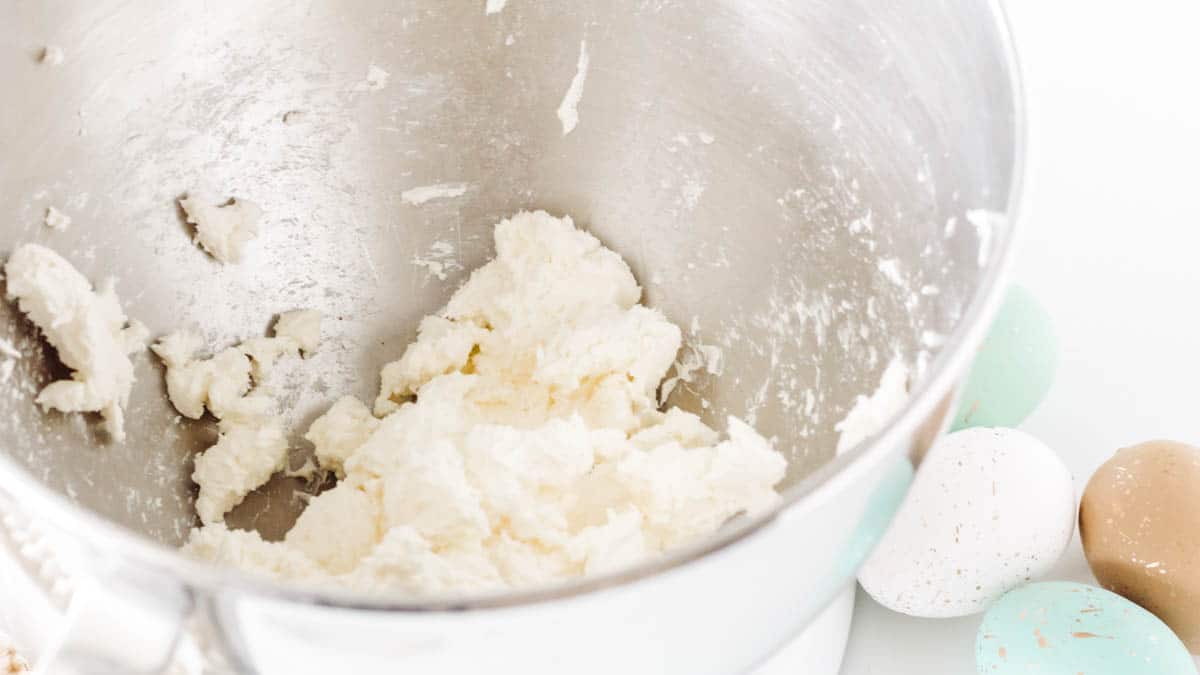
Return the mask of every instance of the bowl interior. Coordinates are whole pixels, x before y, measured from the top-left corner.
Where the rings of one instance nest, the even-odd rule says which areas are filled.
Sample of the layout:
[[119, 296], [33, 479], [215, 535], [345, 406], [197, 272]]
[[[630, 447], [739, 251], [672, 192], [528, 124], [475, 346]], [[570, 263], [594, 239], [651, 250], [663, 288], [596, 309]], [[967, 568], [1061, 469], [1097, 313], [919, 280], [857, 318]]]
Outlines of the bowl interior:
[[[712, 344], [723, 351], [722, 367], [676, 389], [671, 400], [723, 428], [726, 413], [747, 417], [789, 457], [792, 483], [833, 457], [837, 424], [859, 394], [872, 392], [893, 353], [902, 355], [918, 375], [955, 327], [1007, 232], [981, 225], [976, 209], [1005, 212], [1013, 178], [1016, 112], [1001, 38], [990, 3], [737, 1], [367, 2], [154, 3], [105, 1], [89, 3], [20, 3], [0, 30], [0, 79], [20, 94], [0, 111], [0, 253], [30, 240], [54, 247], [95, 282], [113, 275], [128, 312], [158, 335], [186, 325], [200, 330], [215, 348], [263, 333], [277, 312], [311, 306], [327, 315], [323, 348], [312, 360], [285, 366], [274, 382], [293, 431], [298, 463], [307, 424], [342, 393], [373, 398], [381, 365], [401, 355], [421, 317], [439, 309], [463, 278], [492, 255], [490, 229], [501, 218], [532, 207], [570, 215], [627, 259], [645, 290], [645, 299], [683, 327], [689, 349]], [[20, 350], [0, 400], [0, 447], [38, 479], [86, 507], [164, 543], [179, 543], [194, 524], [191, 458], [215, 439], [213, 422], [180, 419], [165, 399], [161, 367], [149, 353], [139, 355], [127, 443], [110, 444], [95, 416], [42, 413], [32, 402], [40, 386], [67, 374], [17, 309], [0, 305], [0, 333]], [[239, 265], [218, 265], [193, 243], [175, 199], [196, 188], [251, 200], [266, 212], [264, 229]], [[230, 522], [278, 538], [303, 506], [301, 480], [278, 477], [230, 514]], [[416, 203], [408, 189], [446, 185], [462, 195]], [[74, 219], [64, 233], [42, 225], [49, 205]], [[38, 62], [45, 44], [63, 47], [60, 65]], [[583, 87], [576, 106], [567, 95], [574, 80]]]

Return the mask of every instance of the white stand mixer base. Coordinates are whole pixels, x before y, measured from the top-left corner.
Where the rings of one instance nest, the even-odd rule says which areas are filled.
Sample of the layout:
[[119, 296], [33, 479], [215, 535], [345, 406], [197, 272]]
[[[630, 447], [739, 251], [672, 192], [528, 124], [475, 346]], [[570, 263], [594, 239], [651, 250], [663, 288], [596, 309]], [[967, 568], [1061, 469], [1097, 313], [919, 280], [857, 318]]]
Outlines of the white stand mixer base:
[[753, 675], [837, 675], [840, 670], [852, 622], [856, 588], [856, 584], [852, 582], [831, 603], [806, 629], [756, 671]]

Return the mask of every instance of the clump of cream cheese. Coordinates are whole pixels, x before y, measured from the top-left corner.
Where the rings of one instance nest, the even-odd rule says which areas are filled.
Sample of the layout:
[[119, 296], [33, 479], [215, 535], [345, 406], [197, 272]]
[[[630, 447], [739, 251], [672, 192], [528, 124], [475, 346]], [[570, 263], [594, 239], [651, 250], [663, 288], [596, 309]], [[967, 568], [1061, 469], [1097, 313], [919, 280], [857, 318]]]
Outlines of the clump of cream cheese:
[[274, 325], [274, 337], [252, 338], [218, 352], [209, 358], [196, 358], [203, 344], [201, 337], [188, 330], [177, 331], [158, 340], [151, 348], [165, 363], [168, 396], [175, 408], [186, 417], [199, 420], [207, 409], [218, 421], [218, 441], [197, 457], [192, 478], [200, 489], [195, 508], [203, 523], [220, 523], [227, 512], [242, 501], [247, 494], [267, 482], [273, 474], [285, 468], [289, 446], [283, 422], [277, 413], [277, 403], [259, 388], [280, 357], [316, 351], [320, 333], [320, 314], [312, 310], [298, 310], [281, 314]]
[[60, 361], [73, 371], [71, 378], [52, 382], [39, 393], [35, 401], [44, 408], [68, 412], [98, 412], [104, 417], [109, 434], [117, 443], [125, 440], [124, 413], [135, 378], [130, 355], [144, 348], [148, 333], [143, 324], [128, 319], [115, 292], [115, 282], [110, 278], [97, 289], [64, 258], [50, 249], [36, 244], [24, 244], [12, 253], [5, 266], [8, 297], [18, 301], [18, 306], [41, 331], [45, 338], [56, 350]]
[[910, 376], [909, 369], [898, 354], [889, 362], [881, 376], [880, 383], [875, 392], [869, 395], [860, 395], [855, 398], [854, 404], [843, 419], [835, 425], [835, 431], [839, 432], [839, 438], [835, 452], [840, 455], [873, 436], [884, 428], [889, 421], [903, 409], [909, 398], [908, 383]]
[[263, 215], [261, 209], [251, 202], [239, 199], [222, 200], [203, 192], [193, 191], [179, 200], [180, 207], [185, 211], [187, 222], [195, 226], [195, 241], [218, 261], [224, 263], [235, 263], [240, 260], [246, 244], [258, 235], [259, 224]]
[[[441, 311], [422, 320], [416, 341], [383, 370], [381, 391], [372, 408], [354, 398], [343, 398], [312, 425], [306, 437], [315, 445], [317, 461], [340, 478], [336, 486], [315, 497], [282, 542], [266, 542], [253, 532], [229, 530], [211, 509], [185, 547], [193, 555], [286, 580], [418, 593], [491, 589], [535, 585], [621, 567], [705, 536], [736, 515], [769, 509], [779, 498], [773, 487], [783, 478], [786, 461], [763, 437], [737, 418], [729, 418], [725, 437], [685, 410], [659, 410], [655, 394], [679, 352], [682, 332], [659, 312], [640, 304], [641, 291], [624, 260], [567, 219], [538, 212], [518, 214], [495, 227], [496, 258], [476, 271]], [[191, 363], [180, 349], [178, 357], [166, 354], [170, 372]], [[242, 392], [249, 363], [238, 363], [236, 392]]]

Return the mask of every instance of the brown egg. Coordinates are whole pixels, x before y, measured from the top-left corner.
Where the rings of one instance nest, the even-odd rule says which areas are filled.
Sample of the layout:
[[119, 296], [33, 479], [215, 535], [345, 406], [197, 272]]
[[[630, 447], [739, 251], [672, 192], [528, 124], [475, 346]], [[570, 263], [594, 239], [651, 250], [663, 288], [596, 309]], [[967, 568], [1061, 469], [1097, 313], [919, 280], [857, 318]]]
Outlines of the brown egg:
[[1090, 568], [1103, 586], [1143, 606], [1170, 626], [1193, 653], [1200, 653], [1200, 449], [1180, 443], [1159, 440], [1121, 449], [1091, 477], [1080, 504], [1080, 532]]

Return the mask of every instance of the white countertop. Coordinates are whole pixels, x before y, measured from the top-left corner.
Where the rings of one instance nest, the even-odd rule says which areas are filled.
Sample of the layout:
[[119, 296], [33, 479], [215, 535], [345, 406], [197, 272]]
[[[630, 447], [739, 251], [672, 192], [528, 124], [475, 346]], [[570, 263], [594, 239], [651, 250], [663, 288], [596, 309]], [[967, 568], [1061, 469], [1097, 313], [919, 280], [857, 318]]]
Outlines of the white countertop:
[[[1022, 427], [1058, 451], [1076, 476], [1077, 495], [1095, 468], [1118, 448], [1154, 438], [1167, 438], [1200, 445], [1200, 148], [1200, 41], [1195, 40], [1200, 4], [1167, 0], [1133, 3], [1040, 2], [1036, 0], [1009, 0], [1008, 7], [1023, 63], [1034, 134], [1033, 181], [1015, 280], [1034, 291], [1054, 316], [1061, 350], [1057, 379], [1045, 402]], [[842, 675], [922, 675], [975, 673], [973, 644], [980, 617], [928, 621], [901, 616], [876, 605], [860, 590]], [[1093, 583], [1076, 536], [1051, 578]]]

